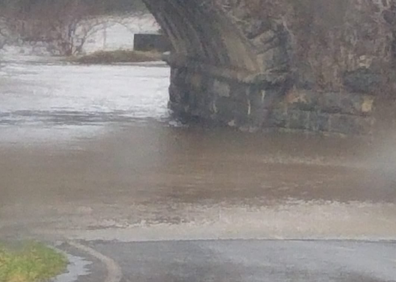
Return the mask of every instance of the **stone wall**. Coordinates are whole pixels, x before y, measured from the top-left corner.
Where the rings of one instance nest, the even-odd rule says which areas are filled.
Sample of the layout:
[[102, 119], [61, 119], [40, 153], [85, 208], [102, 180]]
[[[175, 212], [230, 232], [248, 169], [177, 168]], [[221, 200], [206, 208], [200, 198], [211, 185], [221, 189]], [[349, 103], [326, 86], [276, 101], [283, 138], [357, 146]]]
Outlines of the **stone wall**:
[[366, 134], [371, 132], [375, 123], [373, 114], [378, 96], [386, 94], [391, 97], [396, 90], [394, 74], [396, 15], [396, 5], [394, 0], [204, 0], [191, 1], [170, 0], [146, 0], [149, 7], [171, 40], [175, 50], [168, 62], [172, 68], [170, 95], [170, 104], [173, 110], [186, 115], [219, 122], [244, 129], [254, 130], [270, 127], [287, 129], [352, 134]]
[[363, 95], [354, 93], [342, 92], [318, 92], [306, 90], [295, 90], [288, 93], [283, 101], [275, 108], [271, 117], [271, 124], [276, 127], [290, 129], [348, 134], [365, 134], [370, 133], [375, 120], [371, 116], [374, 104], [374, 97], [370, 95]]
[[172, 68], [170, 92], [170, 107], [176, 112], [182, 115], [210, 120], [248, 131], [255, 131], [265, 128], [275, 128], [287, 130], [297, 130], [343, 134], [367, 134], [371, 132], [374, 120], [371, 116], [374, 105], [374, 95], [344, 92], [317, 92], [310, 90], [301, 90], [294, 89], [284, 94], [284, 85], [280, 84], [267, 87], [257, 83], [240, 81], [203, 72], [191, 71], [186, 68]]

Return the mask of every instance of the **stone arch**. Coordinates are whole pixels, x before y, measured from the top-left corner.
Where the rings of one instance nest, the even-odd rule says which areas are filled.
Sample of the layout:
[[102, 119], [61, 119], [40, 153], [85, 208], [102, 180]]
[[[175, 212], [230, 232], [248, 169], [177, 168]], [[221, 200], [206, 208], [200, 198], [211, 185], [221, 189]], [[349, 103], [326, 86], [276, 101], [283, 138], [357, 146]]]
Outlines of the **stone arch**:
[[170, 39], [179, 58], [193, 60], [212, 65], [232, 67], [243, 70], [254, 71], [260, 69], [254, 53], [246, 43], [244, 38], [239, 34], [235, 27], [224, 14], [216, 5], [210, 5], [205, 1], [164, 0], [156, 1], [151, 1], [147, 0], [147, 4]]
[[[266, 118], [267, 106], [270, 96], [280, 96], [284, 82], [287, 78], [287, 54], [284, 47], [279, 40], [279, 32], [270, 30], [272, 26], [260, 22], [260, 30], [254, 30], [257, 23], [249, 18], [240, 18], [236, 11], [242, 11], [240, 6], [243, 1], [237, 1], [237, 5], [212, 1], [172, 0], [145, 0], [146, 4], [157, 20], [170, 40], [174, 48], [174, 52], [169, 59], [172, 70], [170, 93], [170, 104], [173, 109], [186, 114], [210, 119], [233, 125], [241, 126], [251, 124], [256, 127], [261, 127]], [[246, 34], [246, 25], [250, 26], [251, 32]], [[280, 58], [282, 62], [278, 63], [275, 57]]]
[[[374, 96], [370, 89], [375, 89], [379, 81], [373, 74], [370, 62], [386, 62], [386, 54], [380, 50], [387, 50], [388, 39], [382, 39], [373, 44], [365, 44], [365, 30], [359, 30], [359, 24], [368, 17], [372, 20], [365, 23], [371, 27], [378, 23], [375, 30], [380, 31], [381, 36], [389, 33], [377, 20], [371, 18], [373, 6], [357, 0], [336, 1], [332, 7], [334, 11], [342, 10], [336, 28], [329, 27], [321, 23], [321, 19], [333, 18], [326, 6], [328, 1], [322, 0], [312, 6], [316, 0], [303, 0], [297, 1], [279, 0], [143, 0], [157, 20], [172, 43], [174, 51], [167, 61], [171, 67], [170, 107], [179, 113], [247, 129], [259, 129], [267, 126], [310, 131], [327, 131], [339, 133], [361, 133], [370, 131], [373, 121], [370, 117], [373, 107]], [[298, 55], [296, 42], [305, 42], [314, 47], [315, 52], [306, 51], [307, 59], [300, 62], [294, 58]], [[257, 4], [258, 9], [265, 9], [271, 5], [280, 7], [281, 18], [252, 10], [252, 2]], [[296, 10], [303, 10], [309, 6], [310, 10], [302, 14], [313, 20], [307, 24], [319, 27], [306, 30], [297, 23], [300, 19]], [[322, 38], [308, 32], [320, 30], [332, 40], [329, 49], [322, 48], [318, 41]], [[327, 83], [321, 83], [321, 75], [314, 76], [324, 70], [329, 79], [337, 82], [338, 89]], [[361, 42], [349, 40], [349, 34], [356, 35]], [[356, 87], [356, 83], [362, 85], [362, 81], [372, 83], [366, 87]], [[348, 65], [344, 57], [358, 63]], [[331, 63], [338, 64], [336, 73], [335, 68]], [[369, 63], [359, 63], [363, 59]]]

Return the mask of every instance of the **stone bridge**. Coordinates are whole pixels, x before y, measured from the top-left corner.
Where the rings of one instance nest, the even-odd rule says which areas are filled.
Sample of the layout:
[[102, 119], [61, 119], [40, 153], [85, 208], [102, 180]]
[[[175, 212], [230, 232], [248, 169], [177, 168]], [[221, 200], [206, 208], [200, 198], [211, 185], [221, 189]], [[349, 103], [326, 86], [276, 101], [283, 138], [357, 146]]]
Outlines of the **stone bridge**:
[[168, 59], [171, 68], [170, 105], [173, 110], [184, 115], [221, 123], [251, 131], [266, 128], [273, 128], [353, 134], [366, 134], [372, 130], [376, 97], [386, 92], [392, 92], [394, 86], [389, 74], [393, 74], [396, 45], [394, 39], [396, 27], [396, 9], [393, 0], [144, 0], [172, 43], [174, 51]]

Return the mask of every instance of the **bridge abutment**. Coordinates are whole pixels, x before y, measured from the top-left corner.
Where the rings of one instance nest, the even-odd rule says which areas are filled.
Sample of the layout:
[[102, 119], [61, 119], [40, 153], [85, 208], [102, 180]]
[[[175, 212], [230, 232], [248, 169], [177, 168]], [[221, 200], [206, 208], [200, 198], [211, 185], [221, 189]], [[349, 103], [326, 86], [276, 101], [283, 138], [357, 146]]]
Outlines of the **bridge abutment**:
[[217, 75], [203, 70], [195, 70], [180, 66], [173, 66], [171, 73], [170, 99], [169, 103], [170, 108], [180, 115], [204, 120], [239, 128], [243, 130], [252, 131], [263, 129], [298, 130], [317, 132], [343, 134], [367, 134], [371, 132], [374, 122], [372, 115], [375, 99], [373, 95], [361, 93], [341, 92], [325, 92], [306, 89], [288, 88], [282, 83], [268, 85], [255, 81], [242, 81], [236, 78]]
[[171, 67], [170, 106], [175, 112], [185, 116], [203, 119], [251, 131], [270, 128], [346, 134], [366, 134], [372, 132], [374, 121], [375, 100], [386, 80], [384, 73], [391, 70], [393, 29], [382, 22], [384, 13], [393, 7], [389, 1], [335, 0], [331, 2], [323, 0], [288, 1], [284, 0], [271, 1], [265, 0], [145, 0], [172, 43], [174, 51], [167, 61]]

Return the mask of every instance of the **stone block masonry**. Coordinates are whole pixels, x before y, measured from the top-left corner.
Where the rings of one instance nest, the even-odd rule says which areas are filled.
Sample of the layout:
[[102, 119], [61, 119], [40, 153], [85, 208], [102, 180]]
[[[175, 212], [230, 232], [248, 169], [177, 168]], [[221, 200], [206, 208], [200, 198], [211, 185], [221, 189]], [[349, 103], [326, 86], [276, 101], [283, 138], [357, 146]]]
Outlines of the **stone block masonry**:
[[394, 31], [396, 27], [390, 18], [394, 14], [395, 0], [376, 1], [342, 0], [256, 0], [145, 0], [148, 7], [158, 21], [173, 47], [173, 53], [167, 60], [172, 69], [169, 104], [174, 111], [188, 117], [198, 118], [252, 131], [268, 128], [342, 134], [370, 134], [375, 124], [374, 114], [377, 97], [385, 86], [393, 85], [387, 75], [394, 73]]

